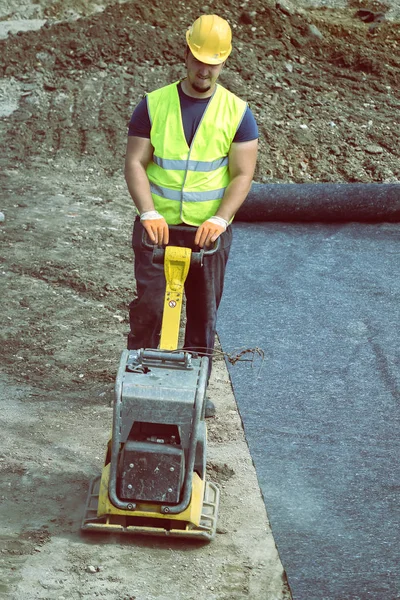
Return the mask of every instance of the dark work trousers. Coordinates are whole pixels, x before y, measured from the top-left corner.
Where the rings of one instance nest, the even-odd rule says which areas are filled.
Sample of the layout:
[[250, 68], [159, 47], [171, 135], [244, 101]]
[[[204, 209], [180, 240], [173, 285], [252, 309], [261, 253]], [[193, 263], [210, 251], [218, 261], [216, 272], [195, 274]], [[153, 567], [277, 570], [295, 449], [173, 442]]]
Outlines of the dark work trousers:
[[[211, 357], [214, 347], [217, 311], [222, 296], [226, 263], [228, 259], [232, 237], [232, 231], [230, 226], [220, 237], [220, 249], [213, 255], [204, 257], [203, 266], [191, 266], [185, 283], [186, 307], [186, 328], [184, 344], [185, 349], [202, 354], [210, 355], [209, 376], [211, 372]], [[152, 264], [152, 250], [145, 248], [142, 243], [143, 227], [137, 217], [133, 230], [132, 243], [135, 259], [135, 274], [137, 289], [137, 298], [129, 304], [130, 330], [128, 337], [128, 349], [149, 348], [157, 348], [159, 344], [166, 283], [163, 264]], [[173, 226], [170, 230], [169, 245], [191, 248], [193, 252], [200, 250], [194, 245], [194, 239], [197, 228], [193, 227], [188, 232], [187, 227]]]

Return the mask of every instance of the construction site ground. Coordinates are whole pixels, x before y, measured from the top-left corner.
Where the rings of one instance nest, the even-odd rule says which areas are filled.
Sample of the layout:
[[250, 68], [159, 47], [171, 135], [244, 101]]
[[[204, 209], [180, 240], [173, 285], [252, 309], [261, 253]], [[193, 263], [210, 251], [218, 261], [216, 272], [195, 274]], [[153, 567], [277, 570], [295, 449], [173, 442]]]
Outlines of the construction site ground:
[[[260, 129], [260, 154], [254, 181], [267, 183], [340, 182], [400, 183], [400, 3], [351, 0], [294, 2], [220, 0], [188, 3], [156, 0], [151, 3], [68, 0], [3, 0], [0, 7], [0, 189], [1, 283], [0, 544], [0, 597], [9, 599], [200, 600], [285, 600], [291, 596], [270, 527], [222, 354], [218, 348], [209, 394], [217, 406], [217, 415], [208, 421], [208, 477], [221, 486], [221, 503], [216, 540], [209, 545], [168, 539], [81, 536], [80, 529], [89, 480], [100, 472], [111, 425], [113, 384], [129, 325], [127, 306], [134, 296], [133, 259], [129, 241], [135, 212], [124, 181], [123, 170], [127, 125], [133, 109], [144, 93], [184, 76], [184, 31], [201, 12], [214, 12], [228, 19], [233, 26], [234, 50], [220, 77], [221, 83], [249, 102]], [[370, 10], [371, 18], [364, 22], [357, 13], [361, 9]]]

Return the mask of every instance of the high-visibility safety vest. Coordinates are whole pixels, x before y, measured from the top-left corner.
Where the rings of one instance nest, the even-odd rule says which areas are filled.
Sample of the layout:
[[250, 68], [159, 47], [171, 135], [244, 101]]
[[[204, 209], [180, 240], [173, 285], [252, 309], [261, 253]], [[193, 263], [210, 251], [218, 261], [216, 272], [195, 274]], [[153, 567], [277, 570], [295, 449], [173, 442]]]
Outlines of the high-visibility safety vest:
[[150, 140], [154, 150], [153, 158], [146, 169], [155, 208], [166, 220], [169, 225], [183, 223], [198, 226], [217, 212], [230, 178], [228, 167], [228, 156], [232, 141], [243, 118], [248, 104], [218, 84], [207, 106], [189, 148], [185, 138], [178, 91], [178, 81], [152, 92], [147, 95], [147, 104], [151, 125]]

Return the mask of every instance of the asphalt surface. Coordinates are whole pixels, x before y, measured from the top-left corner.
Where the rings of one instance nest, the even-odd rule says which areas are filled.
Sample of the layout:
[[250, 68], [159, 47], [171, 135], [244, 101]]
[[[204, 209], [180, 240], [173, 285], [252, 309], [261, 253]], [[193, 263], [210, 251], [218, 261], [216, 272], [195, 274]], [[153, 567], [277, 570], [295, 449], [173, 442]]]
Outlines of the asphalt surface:
[[218, 331], [224, 351], [260, 347], [266, 352], [264, 362], [257, 356], [255, 362], [238, 362], [228, 368], [280, 556], [295, 600], [392, 600], [399, 597], [398, 569], [400, 540], [396, 489], [399, 479], [399, 433], [400, 363], [398, 337], [400, 287], [399, 225], [350, 223], [338, 225], [271, 223], [239, 223], [234, 226], [234, 242], [228, 265], [224, 295], [218, 316]]

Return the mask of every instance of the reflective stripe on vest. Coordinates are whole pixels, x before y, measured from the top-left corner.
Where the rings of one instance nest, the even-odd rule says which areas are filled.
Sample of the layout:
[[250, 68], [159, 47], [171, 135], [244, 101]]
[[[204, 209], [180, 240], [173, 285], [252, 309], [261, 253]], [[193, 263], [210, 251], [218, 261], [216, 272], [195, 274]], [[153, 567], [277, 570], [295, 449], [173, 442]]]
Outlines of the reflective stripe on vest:
[[164, 169], [171, 170], [186, 170], [202, 172], [207, 172], [215, 170], [223, 166], [228, 166], [228, 158], [227, 156], [214, 161], [205, 161], [183, 160], [176, 160], [164, 159], [153, 155], [153, 162], [158, 165]]
[[184, 133], [177, 82], [146, 95], [151, 127], [150, 138], [154, 151], [153, 159], [147, 167], [147, 173], [156, 210], [165, 217], [169, 224], [187, 223], [191, 225], [199, 225], [216, 213], [230, 179], [228, 165], [228, 155], [233, 139], [242, 119], [247, 106], [245, 102], [218, 84], [209, 102], [189, 148]]
[[225, 192], [225, 188], [202, 192], [190, 192], [162, 187], [154, 184], [150, 184], [151, 192], [159, 196], [168, 200], [191, 202], [202, 202], [211, 200], [222, 199]]

